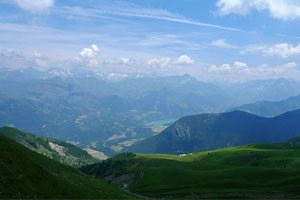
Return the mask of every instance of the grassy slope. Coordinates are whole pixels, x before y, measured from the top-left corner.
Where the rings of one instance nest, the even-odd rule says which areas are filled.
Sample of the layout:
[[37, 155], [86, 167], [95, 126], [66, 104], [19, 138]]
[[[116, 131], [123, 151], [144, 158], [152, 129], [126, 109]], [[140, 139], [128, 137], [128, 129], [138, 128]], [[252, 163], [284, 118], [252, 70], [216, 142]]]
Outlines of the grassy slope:
[[138, 154], [134, 157], [126, 154], [111, 158], [100, 164], [84, 167], [83, 171], [97, 177], [106, 177], [112, 174], [116, 176], [127, 174], [135, 174], [135, 182], [128, 187], [132, 192], [147, 196], [164, 197], [182, 197], [241, 198], [263, 198], [267, 197], [276, 198], [282, 198], [295, 197], [300, 194], [299, 190], [300, 184], [300, 144], [292, 143], [285, 143], [281, 144], [256, 144], [239, 147], [228, 148], [191, 154], [181, 157], [174, 155], [164, 155], [158, 154], [148, 155]]
[[128, 195], [114, 185], [108, 184], [100, 180], [95, 180], [83, 175], [73, 168], [60, 164], [26, 148], [19, 144], [3, 136], [0, 136], [0, 198], [9, 199], [15, 198], [22, 199], [32, 198], [47, 199], [69, 199], [80, 198], [89, 199], [93, 198], [97, 199], [108, 198], [112, 199], [129, 198], [129, 195]]
[[[59, 162], [73, 167], [79, 167], [84, 165], [96, 163], [97, 159], [94, 158], [85, 151], [71, 144], [57, 140], [53, 139], [35, 136], [35, 135], [23, 132], [17, 129], [9, 127], [2, 127], [0, 130], [0, 135], [3, 135], [21, 144], [30, 149]], [[49, 144], [50, 142], [54, 144], [63, 149], [61, 153], [59, 153], [51, 148]]]

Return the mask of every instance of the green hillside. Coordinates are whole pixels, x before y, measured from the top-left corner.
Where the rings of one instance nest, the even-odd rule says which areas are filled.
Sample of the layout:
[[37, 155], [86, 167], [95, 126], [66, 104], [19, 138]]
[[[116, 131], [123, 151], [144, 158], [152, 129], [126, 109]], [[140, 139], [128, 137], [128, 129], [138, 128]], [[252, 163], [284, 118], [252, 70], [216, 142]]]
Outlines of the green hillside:
[[294, 143], [271, 144], [262, 143], [215, 150], [178, 156], [176, 155], [157, 154], [149, 155], [125, 153], [111, 158], [101, 163], [83, 167], [82, 171], [95, 177], [101, 178], [105, 178], [110, 181], [118, 183], [126, 187], [132, 192], [142, 195], [151, 197], [170, 198], [192, 198], [243, 199], [281, 199], [300, 198], [300, 173], [299, 169], [300, 165], [300, 144]]
[[130, 147], [127, 151], [142, 153], [161, 153], [176, 154], [220, 148], [260, 142], [283, 142], [295, 136], [300, 134], [300, 110], [295, 110], [273, 118], [265, 118], [244, 112], [240, 111], [236, 111], [217, 114], [206, 114], [189, 116], [182, 118], [157, 135], [139, 142]]
[[85, 151], [71, 144], [57, 140], [48, 138], [40, 137], [27, 133], [21, 131], [17, 129], [9, 127], [2, 127], [0, 130], [0, 134], [9, 138], [19, 143], [32, 150], [59, 162], [73, 167], [79, 167], [85, 165], [92, 164], [98, 161], [94, 158]]
[[32, 151], [17, 143], [3, 136], [0, 136], [0, 198], [5, 199], [85, 199], [121, 199], [132, 198], [114, 185], [108, 184], [100, 180], [92, 179], [80, 173], [76, 170], [70, 167], [61, 164], [37, 153]]

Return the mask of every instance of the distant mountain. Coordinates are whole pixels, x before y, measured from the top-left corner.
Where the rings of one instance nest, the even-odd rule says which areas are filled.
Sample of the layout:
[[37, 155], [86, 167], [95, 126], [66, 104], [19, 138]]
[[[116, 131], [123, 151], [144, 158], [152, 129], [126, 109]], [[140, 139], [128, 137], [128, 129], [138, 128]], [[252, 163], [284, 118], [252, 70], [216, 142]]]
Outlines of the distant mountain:
[[102, 78], [102, 76], [100, 76], [92, 72], [85, 70], [75, 68], [71, 69], [55, 68], [51, 68], [47, 70], [38, 70], [32, 67], [27, 67], [29, 68], [19, 69], [0, 68], [0, 80], [15, 80], [19, 81], [24, 80], [28, 80], [47, 79], [56, 77], [67, 78], [71, 78], [71, 77], [75, 78], [82, 77], [80, 78], [87, 77], [95, 77]]
[[162, 89], [162, 90], [155, 92], [143, 97], [135, 102], [138, 108], [143, 111], [147, 112], [151, 110], [153, 111], [174, 114], [174, 117], [180, 116], [180, 113], [186, 113], [188, 112], [192, 114], [207, 112], [215, 112], [220, 110], [224, 110], [224, 108], [229, 107], [234, 104], [232, 99], [225, 97], [221, 95], [207, 95], [201, 96], [201, 94], [193, 93], [181, 93], [167, 89]]
[[41, 71], [39, 71], [33, 68], [29, 68], [16, 70], [10, 70], [6, 68], [0, 68], [0, 80], [22, 80], [39, 79], [48, 78], [51, 76], [45, 72]]
[[[93, 145], [93, 149], [103, 151], [108, 154], [113, 154], [113, 142], [119, 143], [124, 142], [131, 143], [139, 139], [144, 138], [145, 133], [134, 131], [145, 127], [149, 122], [161, 120], [176, 119], [186, 115], [205, 112], [216, 112], [220, 110], [225, 110], [235, 105], [233, 100], [222, 95], [222, 91], [215, 86], [211, 84], [201, 82], [187, 75], [183, 76], [159, 77], [128, 78], [122, 81], [117, 81], [109, 82], [97, 77], [67, 78], [56, 77], [44, 79], [0, 80], [0, 126], [12, 126], [17, 127], [28, 132], [32, 132], [40, 136], [55, 138], [61, 140], [78, 143], [83, 147], [87, 145]], [[111, 140], [108, 144], [106, 141], [114, 135], [122, 135], [123, 139]]]
[[[184, 116], [205, 113], [218, 113], [243, 104], [260, 100], [265, 97], [271, 99], [277, 99], [279, 95], [285, 96], [299, 94], [296, 90], [297, 83], [284, 80], [270, 80], [231, 85], [224, 87], [200, 81], [188, 75], [163, 77], [151, 76], [129, 76], [120, 80], [109, 80], [104, 75], [98, 74], [79, 68], [69, 70], [54, 68], [44, 71], [39, 71], [32, 68], [12, 71], [0, 69], [0, 126], [13, 126], [25, 131], [34, 133], [40, 136], [53, 138], [78, 144], [81, 148], [90, 148], [104, 153], [110, 156], [140, 140], [156, 134], [157, 130], [163, 130], [165, 126], [148, 125], [156, 121], [175, 120]], [[251, 89], [251, 87], [259, 88], [263, 85], [264, 91]]]
[[[253, 80], [242, 83], [218, 83], [220, 84], [205, 83], [195, 79], [188, 75], [179, 76], [159, 77], [136, 74], [126, 74], [126, 75], [117, 73], [101, 74], [81, 68], [72, 68], [68, 69], [58, 68], [52, 68], [43, 71], [32, 68], [18, 69], [12, 70], [8, 68], [0, 68], [0, 81], [8, 81], [41, 80], [51, 79], [57, 77], [76, 80], [89, 79], [98, 79], [96, 80], [106, 81], [105, 88], [112, 90], [112, 95], [118, 94], [123, 97], [140, 97], [145, 96], [153, 92], [162, 90], [163, 89], [169, 89], [172, 91], [184, 91], [195, 93], [201, 96], [221, 96], [229, 98], [236, 103], [244, 104], [262, 100], [275, 101], [286, 99], [287, 97], [296, 95], [300, 93], [300, 83], [285, 79]], [[88, 87], [95, 88], [91, 83]], [[100, 88], [96, 91], [101, 91]], [[95, 85], [100, 86], [100, 84]]]
[[240, 111], [236, 111], [218, 114], [206, 114], [184, 117], [179, 120], [163, 131], [158, 135], [152, 137], [139, 142], [130, 147], [128, 150], [132, 152], [145, 153], [164, 153], [177, 154], [195, 151], [214, 149], [224, 147], [234, 146], [258, 142], [281, 142], [300, 134], [300, 110], [295, 110], [273, 118], [265, 118]]
[[300, 109], [300, 95], [296, 96], [294, 96], [282, 101], [276, 101], [272, 102], [268, 101], [260, 101], [252, 104], [248, 104], [230, 109], [229, 111], [238, 110], [248, 112], [257, 115], [267, 117], [273, 117], [284, 113], [290, 111], [298, 109]]
[[260, 101], [280, 101], [285, 99], [291, 96], [294, 96], [300, 94], [300, 83], [298, 82], [285, 79], [281, 78], [282, 79], [268, 80], [254, 80], [243, 83], [239, 83], [227, 85], [224, 86], [220, 83], [220, 87], [225, 91], [227, 96], [229, 96], [233, 98], [237, 101], [242, 104], [246, 104], [255, 102]]
[[49, 158], [57, 161], [63, 164], [68, 165], [74, 167], [80, 167], [84, 165], [91, 164], [97, 162], [97, 160], [91, 156], [85, 151], [71, 144], [54, 139], [40, 137], [27, 133], [21, 131], [14, 128], [8, 127], [0, 128], [0, 134], [9, 138], [21, 144], [31, 150], [41, 154]]
[[132, 199], [132, 197], [124, 192], [116, 186], [108, 184], [104, 181], [92, 179], [87, 176], [68, 166], [61, 164], [42, 155], [28, 149], [12, 140], [0, 134], [0, 198], [3, 199]]
[[287, 142], [294, 143], [300, 143], [300, 135], [298, 135], [296, 136], [291, 138], [287, 140]]

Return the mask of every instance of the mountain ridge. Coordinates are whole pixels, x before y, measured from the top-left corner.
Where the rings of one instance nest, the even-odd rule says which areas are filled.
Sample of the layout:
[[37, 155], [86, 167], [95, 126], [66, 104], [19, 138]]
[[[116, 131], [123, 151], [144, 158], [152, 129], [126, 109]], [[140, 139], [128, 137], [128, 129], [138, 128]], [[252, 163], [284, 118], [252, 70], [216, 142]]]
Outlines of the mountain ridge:
[[0, 198], [3, 199], [100, 199], [130, 199], [134, 198], [120, 189], [115, 185], [108, 184], [101, 180], [96, 180], [84, 175], [75, 169], [71, 167], [61, 164], [27, 148], [20, 144], [0, 134]]
[[299, 95], [290, 97], [284, 100], [280, 101], [261, 101], [254, 103], [250, 104], [246, 104], [241, 106], [229, 109], [228, 111], [238, 110], [247, 112], [265, 117], [274, 117], [274, 116], [282, 114], [286, 112], [298, 109], [300, 109], [300, 93]]
[[1, 135], [13, 140], [27, 148], [49, 158], [57, 161], [63, 164], [68, 165], [74, 167], [81, 167], [81, 166], [98, 162], [98, 160], [94, 158], [85, 151], [73, 145], [59, 140], [42, 137], [39, 137], [35, 135], [21, 131], [17, 129], [10, 127], [2, 127], [0, 130], [0, 135]]
[[139, 142], [130, 147], [127, 151], [141, 153], [165, 153], [176, 154], [227, 147], [232, 146], [236, 146], [250, 143], [261, 142], [281, 142], [300, 134], [300, 108], [299, 110], [291, 111], [273, 118], [265, 118], [241, 111], [236, 111], [214, 114], [203, 114], [183, 117], [157, 135]]

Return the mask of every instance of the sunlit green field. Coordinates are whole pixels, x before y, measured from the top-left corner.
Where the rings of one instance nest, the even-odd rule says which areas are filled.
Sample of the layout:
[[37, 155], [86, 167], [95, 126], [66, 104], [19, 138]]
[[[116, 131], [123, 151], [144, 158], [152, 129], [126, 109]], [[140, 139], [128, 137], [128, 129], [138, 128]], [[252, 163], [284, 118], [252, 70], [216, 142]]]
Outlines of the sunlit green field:
[[119, 177], [125, 174], [134, 174], [134, 178], [133, 183], [128, 186], [132, 192], [146, 196], [154, 197], [201, 198], [264, 198], [268, 197], [273, 198], [288, 198], [295, 197], [299, 194], [300, 180], [300, 145], [295, 143], [283, 143], [281, 144], [256, 144], [237, 147], [220, 149], [213, 151], [209, 151], [184, 155], [180, 157], [176, 155], [160, 155], [122, 154], [112, 158], [102, 163], [83, 168], [84, 171], [97, 177], [105, 177], [113, 175]]

